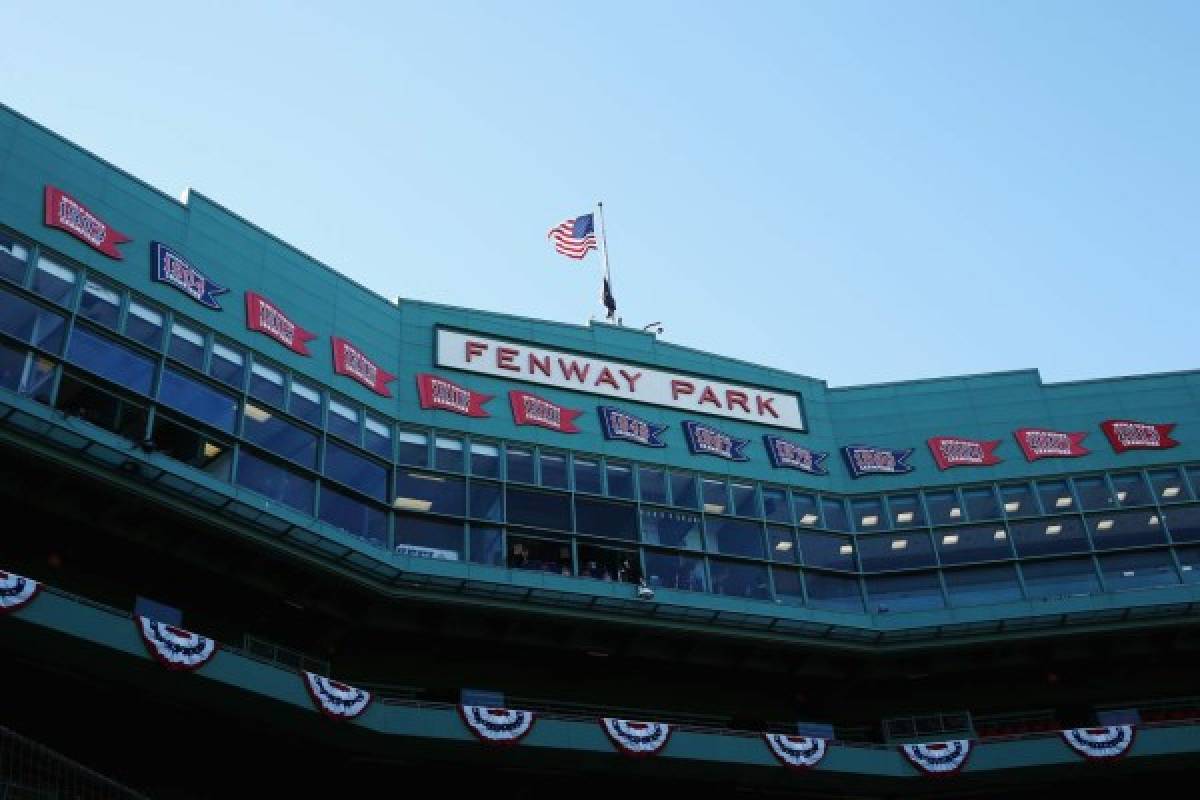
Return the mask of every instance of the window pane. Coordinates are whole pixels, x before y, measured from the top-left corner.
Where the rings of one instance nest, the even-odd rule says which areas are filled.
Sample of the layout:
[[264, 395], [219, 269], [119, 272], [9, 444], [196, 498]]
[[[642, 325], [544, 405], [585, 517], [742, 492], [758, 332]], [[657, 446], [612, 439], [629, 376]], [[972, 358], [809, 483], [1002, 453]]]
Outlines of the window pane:
[[509, 532], [508, 537], [508, 564], [510, 568], [515, 569], [549, 572], [554, 574], [573, 575], [570, 546], [562, 542], [528, 537]]
[[1158, 512], [1150, 509], [1135, 511], [1088, 515], [1087, 524], [1096, 550], [1104, 550], [1144, 545], [1165, 543], [1166, 537]]
[[257, 399], [282, 408], [284, 404], [284, 377], [282, 372], [272, 366], [257, 362], [252, 365], [248, 389], [249, 394]]
[[1200, 582], [1200, 547], [1188, 547], [1186, 548], [1177, 548], [1176, 553], [1179, 561], [1184, 583], [1195, 583]]
[[429, 465], [429, 436], [422, 432], [400, 430], [397, 437], [398, 451], [397, 459], [400, 464], [412, 466], [425, 467]]
[[765, 600], [770, 599], [767, 571], [765, 565], [728, 561], [713, 559], [710, 563], [714, 593], [734, 597]]
[[635, 583], [641, 578], [636, 551], [616, 549], [581, 543], [578, 546], [578, 576], [592, 579], [628, 583]]
[[438, 469], [455, 472], [462, 472], [465, 468], [465, 458], [463, 440], [439, 436], [435, 440], [435, 464]]
[[705, 521], [707, 543], [709, 551], [755, 558], [765, 558], [765, 551], [762, 526], [758, 523], [728, 518], [707, 517]]
[[573, 460], [574, 464], [575, 491], [597, 494], [603, 494], [602, 475], [599, 463], [591, 459], [587, 459], [576, 456]]
[[846, 511], [845, 504], [841, 499], [826, 496], [822, 496], [820, 500], [824, 525], [825, 528], [838, 531], [851, 531], [850, 519]]
[[994, 491], [990, 486], [962, 490], [962, 495], [968, 519], [973, 522], [1001, 519], [1001, 508]]
[[702, 478], [700, 482], [703, 501], [703, 510], [708, 514], [725, 514], [729, 505], [727, 486], [724, 481], [708, 478]]
[[730, 487], [733, 502], [734, 514], [745, 517], [758, 517], [762, 515], [758, 505], [756, 488], [752, 485], [731, 483]]
[[1117, 591], [1173, 585], [1180, 583], [1180, 578], [1173, 565], [1169, 551], [1160, 550], [1148, 552], [1128, 553], [1101, 555], [1098, 560], [1107, 591]]
[[1010, 518], [1015, 517], [1034, 516], [1040, 513], [1036, 497], [1029, 484], [1014, 484], [1000, 487], [1000, 494], [1005, 514]]
[[583, 496], [577, 496], [575, 500], [576, 522], [576, 530], [581, 533], [612, 538], [635, 540], [637, 536], [637, 515], [636, 506], [630, 504], [606, 502]]
[[874, 536], [859, 536], [857, 540], [863, 572], [880, 571], [932, 566], [935, 564], [932, 545], [927, 534], [923, 532], [911, 531], [903, 534]]
[[924, 492], [925, 503], [931, 523], [935, 525], [957, 524], [963, 521], [962, 509], [955, 492], [951, 491]]
[[347, 448], [327, 440], [325, 452], [324, 474], [329, 477], [351, 488], [359, 491], [382, 502], [387, 502], [388, 468]]
[[652, 544], [691, 549], [701, 549], [700, 518], [698, 514], [675, 510], [649, 507], [641, 509], [641, 520], [643, 540]]
[[61, 314], [46, 309], [35, 303], [0, 289], [0, 330], [20, 340], [56, 354], [61, 351], [64, 336], [65, 320]]
[[534, 463], [532, 451], [525, 448], [510, 446], [506, 447], [506, 456], [507, 480], [525, 483], [534, 483]]
[[671, 501], [673, 505], [686, 508], [696, 509], [700, 507], [697, 481], [694, 474], [672, 471], [669, 476], [672, 497]]
[[823, 533], [800, 531], [798, 535], [801, 561], [805, 565], [850, 571], [856, 570], [855, 550], [851, 537]]
[[1098, 510], [1111, 508], [1115, 506], [1115, 498], [1108, 488], [1107, 482], [1103, 476], [1089, 476], [1074, 479], [1074, 486], [1082, 508], [1086, 510]]
[[0, 387], [22, 394], [42, 403], [49, 403], [53, 383], [55, 363], [27, 351], [16, 349], [0, 343]]
[[471, 471], [473, 475], [496, 478], [500, 478], [500, 461], [499, 448], [494, 444], [482, 442], [471, 442]]
[[75, 271], [54, 262], [42, 256], [38, 261], [34, 276], [33, 291], [56, 304], [69, 306], [77, 279]]
[[610, 496], [630, 499], [634, 499], [633, 473], [631, 467], [627, 464], [612, 462], [606, 462], [607, 491]]
[[83, 293], [79, 309], [80, 315], [113, 330], [117, 329], [119, 318], [121, 296], [118, 292], [104, 285], [87, 279], [84, 285]]
[[706, 585], [703, 561], [697, 557], [680, 554], [646, 551], [645, 556], [648, 583], [653, 589], [663, 588], [690, 591], [706, 591]]
[[1005, 559], [1014, 556], [1007, 532], [1002, 524], [995, 524], [940, 530], [934, 533], [934, 538], [942, 564], [957, 564]]
[[506, 489], [506, 506], [508, 521], [513, 524], [567, 531], [571, 530], [571, 517], [570, 496], [562, 493], [525, 489], [508, 485]]
[[503, 497], [501, 484], [475, 479], [470, 482], [469, 493], [469, 515], [474, 518], [495, 521], [503, 521]]
[[1074, 498], [1069, 487], [1065, 481], [1038, 481], [1037, 488], [1043, 508], [1046, 514], [1061, 513], [1073, 510], [1075, 506]]
[[469, 556], [472, 563], [501, 567], [505, 566], [503, 532], [502, 528], [471, 524], [469, 532]]
[[154, 365], [150, 358], [138, 354], [114, 341], [93, 332], [82, 326], [77, 326], [71, 337], [66, 357], [70, 361], [127, 389], [143, 394], [150, 394], [154, 373]]
[[172, 357], [198, 370], [203, 369], [205, 340], [204, 334], [199, 331], [176, 322], [171, 325], [171, 334], [167, 353]]
[[803, 605], [804, 600], [799, 571], [795, 569], [790, 569], [773, 566], [771, 570], [776, 600], [782, 603], [792, 605]]
[[1200, 506], [1189, 506], [1167, 509], [1161, 514], [1167, 525], [1172, 542], [1195, 542], [1200, 541]]
[[665, 470], [640, 465], [639, 470], [639, 494], [642, 502], [666, 504], [667, 500], [667, 482]]
[[229, 480], [232, 457], [232, 449], [228, 444], [170, 418], [160, 411], [156, 414], [151, 438], [157, 452], [206, 472], [220, 480]]
[[791, 511], [786, 490], [774, 487], [762, 487], [761, 492], [764, 516], [770, 521], [785, 523], [791, 523]]
[[23, 245], [5, 234], [0, 233], [0, 277], [19, 284], [23, 283], [28, 261], [28, 249]]
[[393, 455], [392, 450], [391, 427], [385, 422], [366, 414], [364, 422], [364, 440], [365, 448], [390, 462]]
[[398, 515], [396, 519], [396, 552], [405, 555], [447, 560], [461, 560], [463, 556], [464, 542], [464, 532], [462, 523], [446, 521], [430, 518]]
[[460, 516], [465, 515], [465, 482], [462, 478], [418, 472], [409, 470], [398, 470], [396, 480], [396, 498], [393, 504], [397, 509], [445, 514]]
[[1154, 494], [1160, 504], [1186, 502], [1191, 499], [1187, 486], [1181, 477], [1178, 469], [1165, 469], [1150, 472], [1150, 478]]
[[863, 600], [858, 579], [854, 577], [825, 573], [806, 571], [805, 580], [809, 606], [813, 608], [859, 613], [863, 612]]
[[330, 433], [338, 436], [354, 444], [358, 444], [360, 435], [359, 426], [359, 409], [349, 405], [331, 396], [329, 400], [329, 412], [327, 420], [327, 429]]
[[542, 450], [538, 457], [541, 466], [542, 486], [547, 486], [553, 489], [567, 489], [567, 458], [565, 454]]
[[244, 446], [239, 454], [236, 480], [238, 484], [278, 502], [308, 514], [312, 513], [315, 485], [313, 480], [276, 463], [260, 457]]
[[897, 495], [888, 497], [888, 503], [894, 526], [898, 528], [923, 526], [925, 522], [924, 512], [920, 502], [920, 498], [916, 495]]
[[800, 555], [795, 545], [792, 529], [776, 526], [768, 526], [768, 552], [771, 560], [789, 563], [796, 563]]
[[792, 492], [792, 501], [794, 517], [797, 524], [806, 527], [818, 526], [820, 522], [818, 505], [816, 496], [804, 493]]
[[236, 419], [237, 402], [234, 397], [210, 387], [202, 382], [189, 378], [168, 367], [164, 370], [159, 393], [160, 402], [199, 420], [231, 433]]
[[339, 491], [324, 483], [321, 488], [319, 518], [324, 521], [353, 535], [365, 539], [378, 546], [386, 546], [387, 532], [387, 515], [382, 509], [353, 495]]
[[[293, 415], [318, 428], [323, 428], [321, 401], [321, 392], [317, 389], [293, 378], [291, 385], [289, 408]], [[272, 387], [277, 385], [267, 381]], [[277, 388], [282, 389], [281, 384]]]
[[945, 608], [945, 604], [937, 574], [932, 572], [922, 573], [867, 577], [866, 584], [870, 610], [878, 612], [904, 612]]
[[209, 367], [209, 375], [237, 389], [241, 389], [244, 381], [245, 371], [245, 358], [241, 352], [220, 342], [214, 342], [212, 349], [212, 355]]
[[261, 407], [246, 402], [244, 410], [243, 437], [277, 455], [284, 457], [310, 469], [316, 469], [317, 449], [317, 435], [280, 417]]
[[154, 308], [131, 299], [125, 323], [125, 331], [126, 335], [157, 351], [162, 346], [164, 319], [163, 314]]
[[1086, 551], [1089, 547], [1082, 523], [1076, 517], [1058, 517], [1056, 518], [1010, 523], [1010, 529], [1017, 552], [1022, 557]]
[[1099, 592], [1100, 586], [1091, 558], [1075, 558], [1021, 563], [1021, 570], [1024, 577], [1027, 593], [1031, 599], [1049, 598], [1091, 594]]
[[868, 532], [888, 529], [888, 518], [884, 515], [881, 498], [856, 498], [851, 501], [852, 521], [856, 530]]
[[1117, 502], [1124, 507], [1154, 504], [1154, 498], [1141, 472], [1111, 475]]
[[1017, 580], [1015, 568], [1011, 565], [996, 565], [992, 566], [952, 570], [947, 570], [943, 573], [951, 605], [958, 606], [984, 605], [1019, 600], [1023, 597]]
[[141, 442], [145, 437], [147, 414], [145, 407], [105, 390], [82, 381], [71, 375], [65, 374], [60, 385], [55, 406], [69, 416], [77, 417], [94, 425], [122, 436], [134, 442]]

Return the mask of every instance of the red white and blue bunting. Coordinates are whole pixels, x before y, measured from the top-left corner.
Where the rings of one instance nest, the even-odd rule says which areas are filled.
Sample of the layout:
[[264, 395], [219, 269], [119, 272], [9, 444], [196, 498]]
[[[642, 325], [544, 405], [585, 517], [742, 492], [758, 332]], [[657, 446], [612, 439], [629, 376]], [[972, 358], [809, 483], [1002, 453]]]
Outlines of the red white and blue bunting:
[[1132, 725], [1069, 729], [1060, 731], [1063, 740], [1077, 753], [1090, 760], [1105, 760], [1119, 758], [1129, 751], [1134, 741], [1135, 731]]
[[31, 602], [40, 589], [40, 584], [35, 580], [11, 573], [0, 571], [0, 613], [4, 613], [16, 611]]
[[213, 640], [139, 615], [134, 622], [150, 654], [165, 667], [170, 670], [196, 670], [210, 660], [216, 651], [217, 645]]
[[326, 716], [332, 719], [343, 720], [354, 719], [363, 713], [371, 701], [372, 695], [368, 692], [308, 671], [303, 671], [304, 684], [318, 709]]
[[827, 753], [827, 741], [820, 738], [770, 733], [764, 733], [764, 738], [770, 750], [783, 765], [793, 769], [804, 770], [816, 767]]
[[964, 767], [972, 748], [971, 742], [965, 739], [915, 744], [901, 744], [901, 751], [907, 760], [923, 773], [931, 775], [946, 775], [956, 773]]
[[600, 719], [604, 731], [621, 752], [633, 756], [649, 756], [657, 753], [664, 748], [671, 734], [671, 725], [664, 723], [634, 721], [605, 717]]
[[478, 738], [487, 743], [498, 745], [515, 745], [531, 731], [535, 718], [534, 711], [517, 710], [470, 705], [460, 705], [459, 710], [464, 723]]

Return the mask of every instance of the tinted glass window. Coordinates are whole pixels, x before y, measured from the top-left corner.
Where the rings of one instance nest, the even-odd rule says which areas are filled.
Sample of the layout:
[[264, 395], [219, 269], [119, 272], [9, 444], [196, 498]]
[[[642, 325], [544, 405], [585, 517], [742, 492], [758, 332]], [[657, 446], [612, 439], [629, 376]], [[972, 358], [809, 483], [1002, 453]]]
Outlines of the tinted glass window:
[[692, 549], [701, 549], [700, 518], [698, 514], [671, 509], [643, 507], [641, 511], [641, 520], [643, 540], [652, 544]]
[[541, 479], [542, 485], [553, 488], [560, 488], [564, 489], [568, 487], [567, 462], [565, 455], [561, 453], [542, 451], [540, 455]]
[[852, 571], [857, 569], [853, 540], [848, 536], [804, 531], [800, 531], [797, 536], [801, 557], [801, 562], [807, 565], [841, 570]]
[[1185, 548], [1177, 548], [1176, 553], [1178, 558], [1184, 583], [1195, 583], [1200, 582], [1200, 548], [1196, 547], [1189, 547]]
[[1039, 481], [1036, 487], [1046, 514], [1063, 513], [1075, 509], [1074, 498], [1069, 487], [1065, 481]]
[[66, 321], [62, 315], [44, 308], [37, 304], [0, 289], [0, 330], [25, 342], [57, 354], [61, 351]]
[[469, 513], [472, 518], [496, 521], [503, 521], [503, 497], [501, 484], [475, 479], [470, 482], [469, 493]]
[[627, 464], [612, 462], [606, 462], [606, 469], [607, 489], [610, 496], [630, 499], [634, 499], [633, 473], [631, 467]]
[[198, 370], [203, 369], [205, 340], [204, 334], [199, 331], [176, 322], [171, 325], [171, 334], [168, 349], [168, 354], [181, 362]]
[[821, 504], [824, 527], [835, 531], [851, 531], [849, 518], [844, 503], [841, 499], [825, 496], [821, 496]]
[[319, 518], [327, 523], [358, 537], [363, 538], [378, 546], [385, 546], [387, 535], [387, 515], [382, 509], [356, 496], [335, 489], [324, 483], [320, 490]]
[[1111, 508], [1115, 506], [1115, 498], [1109, 490], [1106, 480], [1103, 476], [1088, 476], [1074, 479], [1074, 486], [1082, 508], [1086, 510], [1097, 510]]
[[774, 487], [763, 487], [761, 493], [764, 516], [771, 521], [786, 523], [791, 523], [791, 511], [786, 490]]
[[1166, 535], [1158, 512], [1152, 508], [1139, 511], [1134, 511], [1087, 515], [1087, 523], [1094, 547], [1098, 550], [1105, 550], [1145, 545], [1165, 543]]
[[329, 403], [329, 413], [327, 419], [327, 431], [355, 444], [359, 443], [359, 413], [358, 409], [330, 396]]
[[1015, 568], [1010, 564], [952, 570], [947, 570], [943, 573], [951, 605], [960, 606], [982, 605], [1019, 600], [1023, 597], [1017, 580]]
[[794, 540], [794, 536], [790, 528], [775, 526], [768, 526], [767, 530], [768, 536], [768, 553], [771, 560], [790, 563], [796, 563], [799, 553]]
[[315, 469], [317, 456], [317, 435], [263, 408], [247, 402], [244, 409], [243, 436], [250, 441], [277, 455], [284, 457], [310, 469]]
[[0, 277], [19, 284], [23, 283], [28, 261], [28, 249], [23, 245], [5, 234], [0, 233]]
[[396, 551], [405, 555], [448, 560], [461, 560], [463, 555], [464, 541], [464, 531], [461, 523], [446, 521], [430, 518], [398, 515], [396, 519]]
[[117, 329], [119, 318], [121, 297], [118, 292], [104, 285], [90, 280], [85, 281], [79, 308], [80, 315], [113, 330]]
[[500, 457], [499, 448], [494, 444], [483, 442], [471, 442], [471, 471], [473, 475], [496, 478], [500, 478]]
[[932, 572], [922, 573], [866, 577], [866, 585], [870, 610], [877, 612], [904, 612], [944, 608], [945, 604], [937, 574]]
[[397, 437], [398, 463], [406, 465], [424, 467], [429, 465], [429, 436], [422, 432], [400, 430]]
[[593, 460], [576, 456], [573, 460], [574, 469], [575, 491], [599, 494], [603, 493], [603, 479], [599, 463]]
[[725, 514], [729, 506], [727, 486], [724, 481], [703, 477], [700, 481], [704, 512], [710, 514]]
[[888, 529], [889, 519], [884, 515], [881, 498], [856, 498], [851, 501], [852, 517], [856, 530], [868, 532]]
[[221, 480], [229, 480], [233, 449], [226, 443], [198, 430], [172, 419], [160, 411], [156, 414], [151, 437], [155, 450], [174, 459], [206, 472]]
[[770, 599], [767, 570], [765, 565], [714, 559], [710, 563], [713, 587], [712, 591], [717, 594], [743, 598], [765, 600]]
[[1031, 562], [1020, 564], [1029, 598], [1049, 598], [1098, 593], [1100, 586], [1091, 558], [1073, 558]]
[[77, 277], [75, 271], [42, 257], [38, 261], [34, 276], [33, 287], [34, 291], [49, 300], [60, 305], [69, 305], [73, 297]]
[[103, 377], [124, 388], [143, 394], [150, 394], [154, 375], [154, 363], [147, 357], [140, 355], [108, 338], [92, 332], [83, 326], [77, 326], [72, 335], [68, 348], [67, 359], [85, 369]]
[[805, 582], [809, 606], [814, 608], [859, 613], [863, 612], [863, 600], [858, 579], [854, 577], [828, 573], [805, 571]]
[[925, 524], [924, 512], [918, 495], [896, 495], [888, 498], [888, 503], [894, 526], [898, 528], [921, 526]]
[[[292, 414], [318, 428], [323, 427], [321, 400], [321, 392], [317, 389], [293, 379], [291, 385], [289, 408]], [[273, 388], [268, 391], [274, 394], [276, 389], [282, 390], [281, 382], [276, 384], [261, 377]]]
[[260, 457], [247, 448], [242, 448], [239, 454], [236, 480], [238, 484], [292, 508], [311, 514], [314, 500], [315, 484], [313, 480], [276, 462]]
[[794, 518], [797, 524], [806, 527], [814, 527], [820, 524], [819, 512], [816, 497], [809, 494], [793, 492], [792, 499]]
[[506, 487], [506, 505], [508, 521], [515, 524], [566, 531], [571, 529], [571, 511], [569, 494], [519, 488], [510, 485]]
[[1126, 553], [1102, 555], [1098, 559], [1105, 586], [1108, 591], [1119, 591], [1180, 584], [1180, 577], [1175, 568], [1169, 552], [1165, 550], [1148, 552]]
[[250, 368], [250, 396], [283, 409], [283, 373], [273, 367], [255, 362]]
[[159, 393], [160, 402], [199, 420], [223, 430], [232, 432], [236, 418], [237, 402], [232, 396], [208, 386], [200, 381], [189, 378], [168, 367], [164, 370]]
[[1057, 518], [1009, 523], [1017, 553], [1022, 557], [1086, 551], [1089, 547], [1082, 523], [1076, 517], [1057, 517]]
[[733, 504], [734, 514], [746, 517], [758, 517], [762, 515], [758, 505], [756, 488], [752, 485], [731, 483], [730, 487]]
[[435, 464], [438, 469], [456, 472], [462, 472], [465, 468], [465, 458], [463, 441], [459, 439], [439, 436], [435, 440]]
[[945, 564], [958, 564], [974, 562], [999, 560], [1013, 557], [1013, 552], [1007, 531], [1002, 524], [992, 524], [935, 531], [934, 537], [941, 562]]
[[579, 495], [575, 498], [576, 528], [578, 532], [592, 535], [633, 540], [637, 538], [637, 507], [631, 504], [607, 502]]
[[1029, 484], [1015, 484], [1000, 487], [1000, 494], [1004, 512], [1009, 517], [1035, 516], [1040, 512], [1036, 497]]
[[69, 416], [77, 417], [99, 427], [120, 435], [134, 442], [141, 442], [145, 437], [147, 414], [145, 407], [123, 397], [80, 380], [67, 373], [62, 379], [56, 399], [55, 406]]
[[792, 605], [802, 605], [804, 601], [799, 571], [795, 569], [789, 569], [773, 566], [771, 571], [776, 599], [780, 602]]
[[706, 540], [710, 551], [756, 558], [765, 558], [765, 550], [762, 526], [758, 523], [728, 518], [707, 517], [705, 522], [706, 530]]
[[990, 487], [980, 487], [969, 489], [964, 489], [962, 495], [967, 514], [969, 520], [974, 522], [1001, 519], [1001, 506], [997, 499], [995, 491]]
[[506, 449], [506, 471], [508, 480], [525, 483], [534, 483], [534, 461], [532, 451], [526, 448], [515, 447], [510, 445]]
[[366, 449], [387, 460], [392, 461], [392, 450], [391, 427], [386, 423], [367, 414], [364, 421], [364, 442]]
[[1150, 505], [1154, 503], [1154, 498], [1144, 478], [1141, 473], [1127, 473], [1125, 474], [1116, 474], [1111, 476], [1117, 502], [1123, 507], [1130, 506]]
[[952, 524], [957, 524], [963, 521], [962, 507], [954, 491], [934, 491], [924, 493], [925, 503], [931, 523], [935, 525]]
[[1187, 486], [1177, 469], [1165, 469], [1150, 472], [1150, 478], [1155, 496], [1160, 504], [1186, 502], [1191, 499]]
[[857, 540], [863, 571], [880, 571], [912, 568], [935, 565], [935, 561], [931, 544], [928, 535], [922, 532], [912, 531], [902, 534], [871, 536], [859, 536]]
[[324, 474], [329, 477], [351, 488], [359, 491], [382, 502], [387, 501], [388, 469], [375, 461], [331, 441], [327, 441], [325, 456]]
[[508, 564], [510, 568], [535, 571], [540, 571], [569, 576], [573, 574], [570, 546], [563, 542], [525, 536], [510, 532], [507, 536], [508, 544]]
[[581, 542], [578, 546], [578, 576], [599, 580], [633, 583], [640, 579], [639, 561], [635, 551], [615, 549]]
[[398, 470], [396, 480], [396, 498], [393, 505], [399, 509], [413, 511], [429, 512], [461, 516], [465, 514], [466, 506], [466, 487], [463, 478], [418, 472], [409, 470]]
[[472, 563], [501, 567], [505, 565], [505, 557], [503, 535], [503, 529], [496, 527], [471, 524], [469, 532], [469, 558]]
[[667, 482], [665, 470], [642, 466], [639, 469], [639, 491], [642, 502], [666, 504], [667, 500]]
[[125, 322], [125, 331], [126, 335], [157, 351], [162, 346], [164, 323], [164, 318], [162, 313], [154, 308], [131, 299]]
[[696, 509], [700, 507], [698, 488], [695, 476], [689, 473], [676, 472], [672, 471], [670, 475], [671, 499], [672, 504], [680, 507]]
[[647, 581], [652, 588], [661, 588], [691, 591], [705, 591], [706, 585], [704, 566], [702, 559], [692, 556], [681, 554], [646, 551], [645, 558]]
[[214, 342], [209, 368], [209, 375], [237, 389], [241, 389], [244, 381], [245, 373], [245, 358], [240, 351], [220, 342]]
[[1167, 509], [1161, 515], [1167, 525], [1171, 540], [1175, 542], [1195, 542], [1200, 541], [1200, 505]]
[[41, 403], [49, 403], [54, 374], [55, 363], [24, 350], [15, 349], [0, 342], [0, 387], [31, 397]]

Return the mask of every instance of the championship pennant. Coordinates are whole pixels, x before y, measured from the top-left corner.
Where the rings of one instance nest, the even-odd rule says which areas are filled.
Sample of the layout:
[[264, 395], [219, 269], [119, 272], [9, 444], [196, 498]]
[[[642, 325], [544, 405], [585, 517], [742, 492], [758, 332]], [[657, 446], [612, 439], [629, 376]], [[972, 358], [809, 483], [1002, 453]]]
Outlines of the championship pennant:
[[1027, 460], [1031, 462], [1042, 458], [1077, 457], [1086, 455], [1091, 452], [1081, 444], [1087, 432], [1060, 432], [1034, 428], [1023, 428], [1013, 433]]
[[707, 425], [691, 421], [684, 421], [682, 424], [689, 450], [694, 454], [710, 455], [732, 461], [742, 462], [749, 461], [749, 457], [743, 453], [750, 440], [733, 437]]
[[279, 308], [262, 296], [254, 292], [246, 291], [245, 295], [246, 303], [246, 323], [249, 330], [264, 333], [292, 351], [305, 356], [311, 355], [306, 344], [317, 337], [291, 320]]
[[1179, 442], [1170, 438], [1169, 434], [1176, 424], [1172, 423], [1159, 424], [1147, 423], [1125, 420], [1105, 420], [1100, 426], [1112, 445], [1115, 452], [1120, 453], [1133, 449], [1167, 449], [1177, 446]]
[[607, 406], [599, 406], [598, 410], [603, 434], [606, 439], [625, 441], [643, 446], [660, 448], [667, 446], [661, 437], [669, 426], [654, 424], [616, 408]]
[[101, 253], [115, 260], [123, 260], [124, 254], [117, 249], [118, 245], [131, 241], [131, 238], [115, 230], [77, 200], [56, 187], [46, 185], [44, 195], [44, 224], [50, 227], [62, 230], [74, 236]]
[[392, 396], [387, 384], [394, 379], [395, 375], [382, 369], [348, 341], [339, 337], [331, 337], [335, 373], [349, 377], [357, 381], [370, 390], [384, 397]]
[[785, 439], [771, 435], [763, 435], [764, 441], [771, 465], [775, 468], [795, 469], [813, 475], [827, 475], [828, 471], [823, 465], [829, 453], [813, 451]]
[[913, 449], [896, 449], [882, 448], [860, 445], [850, 445], [842, 448], [844, 459], [853, 478], [879, 474], [903, 474], [912, 472], [914, 467], [906, 461], [913, 454]]
[[1003, 460], [994, 455], [994, 450], [1000, 445], [1001, 440], [978, 441], [953, 437], [933, 437], [928, 440], [928, 446], [939, 469], [943, 471], [953, 467], [966, 466], [988, 466], [1000, 463]]
[[213, 282], [207, 276], [184, 259], [179, 254], [160, 242], [152, 242], [152, 279], [176, 289], [198, 303], [214, 310], [222, 310], [215, 296], [227, 293], [228, 289]]
[[514, 421], [518, 425], [528, 425], [540, 427], [562, 433], [577, 433], [581, 430], [573, 423], [583, 412], [579, 410], [571, 409], [524, 391], [512, 390], [509, 394]]
[[470, 417], [488, 417], [492, 416], [482, 407], [485, 403], [493, 399], [494, 395], [484, 394], [467, 389], [441, 377], [431, 374], [417, 374], [419, 402], [422, 409], [444, 410]]

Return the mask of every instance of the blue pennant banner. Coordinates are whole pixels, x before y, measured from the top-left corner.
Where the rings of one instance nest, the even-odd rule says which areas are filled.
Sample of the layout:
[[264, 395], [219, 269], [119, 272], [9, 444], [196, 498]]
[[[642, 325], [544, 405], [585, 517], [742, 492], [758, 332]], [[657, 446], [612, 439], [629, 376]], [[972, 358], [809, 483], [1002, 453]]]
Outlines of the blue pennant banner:
[[226, 293], [230, 290], [215, 283], [174, 251], [160, 242], [152, 242], [153, 279], [177, 289], [195, 301], [211, 309], [218, 310], [222, 308], [216, 300], [216, 296]]
[[598, 411], [602, 426], [603, 434], [606, 439], [625, 441], [648, 447], [665, 447], [667, 443], [660, 438], [669, 426], [654, 424], [616, 408], [607, 406], [598, 406]]
[[749, 457], [743, 453], [750, 440], [735, 438], [707, 425], [691, 421], [683, 421], [683, 427], [689, 450], [694, 454], [700, 454], [711, 455], [733, 461], [749, 461]]
[[910, 472], [915, 468], [906, 461], [913, 454], [913, 449], [895, 449], [881, 448], [859, 445], [852, 445], [841, 448], [851, 475], [855, 478], [877, 474], [902, 474]]
[[828, 456], [827, 452], [819, 452], [808, 449], [788, 440], [772, 435], [763, 435], [770, 462], [774, 468], [794, 469], [813, 475], [827, 475], [828, 471], [823, 465]]

